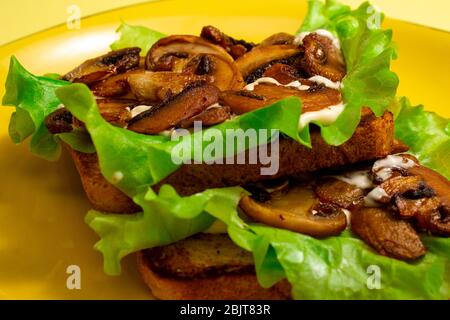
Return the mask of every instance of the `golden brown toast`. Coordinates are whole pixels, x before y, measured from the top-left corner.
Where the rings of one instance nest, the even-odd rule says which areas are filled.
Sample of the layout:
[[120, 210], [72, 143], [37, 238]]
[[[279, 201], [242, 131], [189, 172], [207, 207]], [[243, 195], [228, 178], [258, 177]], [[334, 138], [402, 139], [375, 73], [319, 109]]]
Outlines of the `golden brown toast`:
[[[284, 176], [293, 176], [297, 174], [346, 165], [363, 161], [372, 160], [385, 157], [391, 153], [406, 151], [405, 147], [394, 139], [393, 115], [387, 111], [382, 117], [376, 117], [365, 109], [360, 123], [353, 136], [345, 143], [337, 147], [326, 144], [317, 130], [311, 132], [312, 150], [290, 139], [280, 139], [280, 147], [279, 172], [273, 176], [260, 176], [261, 164], [185, 164], [178, 170], [158, 184], [155, 189], [165, 183], [171, 184], [181, 195], [190, 195], [207, 189], [246, 184], [252, 182]], [[117, 213], [130, 213], [140, 211], [138, 207], [123, 193], [110, 184], [101, 174], [96, 154], [84, 154], [73, 150], [68, 147], [80, 175], [83, 185], [88, 197], [95, 209], [106, 212]]]
[[269, 300], [284, 299], [289, 299], [291, 288], [286, 280], [281, 281], [272, 287], [266, 289], [261, 287], [257, 281], [252, 257], [250, 253], [238, 247], [224, 234], [198, 234], [192, 237], [167, 246], [159, 247], [138, 252], [138, 268], [145, 282], [150, 288], [154, 296], [160, 299], [171, 300], [187, 299], [191, 300], [221, 299], [225, 300], [230, 299], [265, 299]]

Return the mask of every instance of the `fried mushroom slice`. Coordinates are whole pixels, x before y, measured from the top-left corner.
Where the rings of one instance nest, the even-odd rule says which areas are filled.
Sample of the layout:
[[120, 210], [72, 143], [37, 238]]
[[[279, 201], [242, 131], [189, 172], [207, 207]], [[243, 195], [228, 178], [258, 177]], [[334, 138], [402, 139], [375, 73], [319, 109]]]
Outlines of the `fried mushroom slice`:
[[161, 101], [171, 96], [177, 95], [181, 92], [190, 84], [202, 81], [206, 83], [212, 83], [212, 78], [208, 76], [202, 76], [191, 74], [187, 74], [172, 72], [162, 72], [140, 71], [138, 72], [133, 72], [128, 75], [127, 81], [131, 91], [139, 101]]
[[313, 87], [309, 90], [300, 90], [293, 88], [279, 86], [271, 84], [262, 83], [262, 84], [257, 85], [253, 91], [248, 91], [244, 90], [240, 91], [226, 91], [221, 93], [220, 104], [229, 106], [234, 113], [239, 115], [245, 113], [255, 110], [274, 103], [287, 97], [294, 96], [301, 98], [302, 102], [302, 112], [316, 111], [326, 107], [338, 104], [341, 100], [341, 93], [337, 90], [322, 86]]
[[346, 71], [344, 60], [341, 51], [333, 45], [332, 40], [327, 37], [312, 32], [303, 39], [304, 57], [301, 62], [302, 66], [309, 76], [319, 75], [329, 79], [332, 81], [340, 81], [344, 78]]
[[284, 64], [278, 63], [277, 63], [266, 69], [263, 75], [263, 77], [268, 77], [272, 78], [276, 80], [280, 83], [285, 85], [297, 80], [300, 78], [300, 74], [296, 68], [292, 66]]
[[234, 63], [231, 63], [220, 56], [216, 55], [199, 54], [191, 59], [185, 67], [182, 73], [194, 74], [208, 76], [213, 80], [211, 82], [222, 91], [227, 90], [236, 90], [243, 87], [244, 83], [239, 71]]
[[394, 218], [387, 210], [379, 208], [363, 208], [352, 213], [351, 218], [351, 228], [354, 233], [381, 254], [387, 256], [403, 260], [415, 260], [426, 254], [426, 249], [418, 235], [409, 222]]
[[46, 117], [44, 122], [46, 127], [50, 133], [55, 134], [70, 132], [73, 130], [73, 117], [71, 113], [65, 108], [61, 108], [56, 110]]
[[[131, 117], [130, 107], [131, 108], [136, 105], [136, 101], [125, 99], [98, 99], [97, 103], [100, 113], [105, 120], [114, 125], [121, 127], [126, 127], [127, 124]], [[84, 129], [84, 124], [73, 116], [67, 108], [60, 108], [51, 113], [45, 120], [45, 124], [50, 133], [54, 134], [65, 133], [78, 129]]]
[[340, 234], [346, 227], [347, 223], [346, 216], [343, 210], [331, 204], [325, 204], [318, 202], [311, 187], [297, 186], [291, 188], [287, 191], [272, 197], [268, 200], [264, 202], [259, 202], [249, 196], [244, 196], [239, 203], [241, 209], [250, 217], [256, 221], [272, 226], [281, 228], [305, 234], [316, 237], [326, 237]]
[[124, 128], [128, 125], [128, 123], [131, 119], [131, 114], [130, 109], [138, 104], [136, 101], [123, 99], [98, 99], [97, 103], [99, 110], [103, 118], [110, 123], [116, 126]]
[[223, 48], [201, 38], [196, 36], [186, 35], [173, 35], [161, 39], [152, 46], [146, 57], [146, 69], [154, 71], [160, 71], [161, 64], [166, 65], [166, 71], [169, 71], [167, 68], [167, 60], [169, 59], [171, 67], [170, 71], [182, 72], [187, 62], [195, 56], [200, 54], [215, 55], [221, 56], [226, 61], [233, 63], [234, 60]]
[[203, 127], [207, 127], [215, 125], [223, 122], [231, 118], [231, 110], [229, 107], [217, 106], [219, 107], [214, 107], [206, 110], [199, 114], [191, 118], [184, 120], [179, 123], [179, 127], [184, 128], [190, 128], [194, 126], [194, 122], [200, 122]]
[[301, 49], [293, 45], [269, 45], [267, 46], [259, 46], [248, 52], [236, 60], [236, 64], [242, 76], [246, 83], [250, 83], [261, 77], [265, 71], [267, 69], [275, 63], [281, 63], [290, 65], [295, 63], [297, 60], [303, 53]]
[[125, 72], [138, 67], [140, 60], [140, 48], [126, 48], [119, 50], [110, 52], [99, 57], [87, 60], [79, 66], [63, 76], [64, 80], [72, 82], [80, 82], [89, 85], [95, 82], [103, 80], [113, 75]]
[[247, 42], [243, 40], [237, 40], [229, 36], [222, 32], [217, 28], [213, 26], [206, 26], [202, 28], [201, 34], [201, 38], [202, 38], [208, 41], [225, 49], [235, 60], [247, 52], [253, 49], [255, 44]]
[[355, 186], [335, 178], [326, 178], [317, 182], [315, 186], [314, 191], [317, 196], [322, 202], [329, 203], [333, 204], [345, 209], [352, 210], [362, 206], [364, 201], [364, 196], [365, 194], [363, 190]]
[[123, 73], [121, 74], [115, 75], [103, 80], [96, 83], [91, 86], [91, 89], [96, 96], [99, 97], [111, 98], [124, 96], [130, 92], [130, 88], [128, 83], [128, 79], [129, 73]]
[[185, 88], [181, 93], [174, 97], [169, 99], [160, 105], [142, 113], [132, 119], [129, 123], [128, 129], [139, 133], [148, 134], [157, 134], [165, 130], [175, 127], [182, 121], [191, 118], [196, 115], [199, 114], [210, 106], [218, 102], [219, 92], [217, 87], [200, 82], [194, 83]]

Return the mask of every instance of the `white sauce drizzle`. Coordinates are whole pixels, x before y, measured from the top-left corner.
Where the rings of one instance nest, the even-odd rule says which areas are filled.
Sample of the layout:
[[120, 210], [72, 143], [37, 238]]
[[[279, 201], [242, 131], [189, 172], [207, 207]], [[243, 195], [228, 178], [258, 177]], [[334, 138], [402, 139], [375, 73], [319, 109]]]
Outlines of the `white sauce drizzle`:
[[223, 107], [220, 103], [217, 103], [213, 104], [210, 106], [206, 108], [206, 110], [215, 109], [215, 108], [219, 108]]
[[322, 36], [329, 38], [334, 46], [339, 49], [341, 48], [339, 39], [334, 36], [330, 31], [323, 29], [318, 29], [312, 32], [302, 32], [298, 34], [294, 40], [294, 44], [297, 45], [302, 45], [305, 37], [312, 33], [315, 33]]
[[311, 86], [303, 85], [297, 80], [285, 85], [284, 85], [280, 83], [275, 79], [270, 77], [263, 77], [258, 79], [254, 82], [249, 84], [244, 87], [244, 90], [251, 91], [253, 91], [258, 84], [265, 83], [274, 84], [278, 86], [289, 87], [295, 88], [299, 90], [308, 90]]
[[370, 189], [374, 187], [374, 185], [370, 176], [370, 173], [366, 170], [360, 170], [356, 171], [350, 172], [340, 175], [332, 176], [335, 178], [342, 181], [361, 189]]
[[364, 199], [365, 205], [367, 207], [377, 207], [381, 206], [376, 202], [378, 201], [384, 197], [388, 197], [387, 193], [386, 192], [383, 188], [379, 187], [376, 187], [368, 193]]
[[410, 159], [401, 156], [395, 155], [390, 155], [385, 158], [377, 161], [373, 164], [373, 171], [378, 179], [382, 181], [388, 180], [392, 175], [393, 169], [408, 169], [416, 165], [415, 162]]
[[351, 223], [351, 211], [346, 209], [342, 209], [342, 210], [346, 217], [347, 224], [346, 228], [348, 229], [350, 227]]
[[322, 84], [329, 88], [338, 90], [342, 88], [341, 82], [334, 82], [329, 79], [322, 76], [316, 75], [314, 76], [309, 78], [308, 80], [315, 82], [319, 84]]
[[153, 106], [144, 105], [140, 105], [135, 107], [131, 110], [131, 117], [133, 118], [140, 114], [149, 110], [153, 108]]
[[[287, 84], [286, 85], [282, 84], [275, 79], [270, 77], [262, 77], [244, 87], [244, 90], [250, 91], [254, 91], [255, 87], [256, 86], [263, 83], [273, 84], [279, 86], [294, 88], [298, 90], [304, 91], [310, 89], [310, 86], [304, 85], [299, 81], [297, 80]], [[307, 80], [320, 84], [322, 84], [332, 89], [340, 90], [342, 87], [342, 82], [334, 82], [329, 79], [322, 76], [317, 75], [312, 77]]]
[[314, 121], [319, 121], [326, 125], [333, 123], [337, 118], [343, 111], [345, 106], [342, 102], [338, 104], [321, 109], [322, 110], [308, 112], [301, 114], [299, 121], [299, 125], [298, 126], [299, 130], [303, 129], [305, 126]]

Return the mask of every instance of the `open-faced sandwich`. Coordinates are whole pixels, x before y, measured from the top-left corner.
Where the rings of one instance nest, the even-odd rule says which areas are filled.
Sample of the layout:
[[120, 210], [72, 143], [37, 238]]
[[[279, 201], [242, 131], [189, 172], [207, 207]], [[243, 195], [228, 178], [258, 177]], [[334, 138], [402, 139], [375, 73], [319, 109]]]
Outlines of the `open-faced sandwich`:
[[3, 104], [17, 107], [11, 119], [10, 135], [17, 144], [31, 135], [31, 152], [50, 160], [57, 159], [62, 145], [71, 154], [79, 173], [86, 193], [94, 209], [87, 214], [86, 222], [101, 238], [96, 247], [104, 256], [105, 273], [120, 274], [120, 259], [126, 255], [136, 253], [140, 274], [158, 299], [341, 299], [403, 298], [450, 299], [450, 185], [448, 120], [410, 105], [406, 98], [395, 98], [399, 79], [390, 69], [390, 62], [396, 55], [391, 32], [380, 28], [382, 15], [367, 3], [354, 10], [335, 1], [310, 1], [308, 14], [297, 34], [277, 33], [258, 43], [236, 39], [211, 26], [204, 27], [199, 35], [164, 35], [146, 28], [124, 25], [120, 28], [121, 38], [111, 46], [113, 51], [86, 61], [63, 76], [33, 76], [12, 58]]

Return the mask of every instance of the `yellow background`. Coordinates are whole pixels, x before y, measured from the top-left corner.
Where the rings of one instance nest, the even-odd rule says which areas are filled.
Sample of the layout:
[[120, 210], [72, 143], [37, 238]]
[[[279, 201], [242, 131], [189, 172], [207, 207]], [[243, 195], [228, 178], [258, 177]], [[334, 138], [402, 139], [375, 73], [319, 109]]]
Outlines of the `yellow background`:
[[[67, 9], [69, 6], [75, 4], [79, 6], [83, 17], [108, 10], [138, 3], [149, 2], [141, 0], [37, 0], [2, 0], [0, 4], [0, 20], [2, 24], [2, 28], [0, 28], [0, 45], [4, 44], [22, 37], [51, 27], [66, 22], [68, 16]], [[389, 17], [425, 25], [450, 31], [450, 20], [449, 16], [450, 8], [450, 0], [371, 0], [370, 2], [380, 7]], [[362, 0], [340, 0], [356, 7]], [[270, 5], [277, 2], [260, 0], [261, 5]], [[297, 0], [304, 3], [307, 0]], [[215, 0], [204, 0], [210, 2]]]
[[[122, 276], [108, 277], [103, 272], [101, 254], [91, 248], [99, 238], [83, 221], [84, 215], [91, 206], [87, 200], [72, 162], [66, 152], [58, 163], [49, 163], [30, 154], [25, 143], [16, 147], [7, 136], [8, 121], [14, 108], [0, 108], [0, 200], [0, 299], [30, 298], [35, 299], [86, 299], [137, 298], [148, 299], [151, 295], [139, 277], [132, 254], [124, 260]], [[64, 73], [86, 59], [106, 52], [110, 43], [117, 37], [114, 32], [122, 18], [132, 24], [140, 24], [168, 33], [186, 33], [197, 34], [203, 25], [213, 24], [234, 36], [258, 42], [272, 33], [281, 31], [292, 32], [297, 29], [306, 10], [305, 2], [300, 0], [277, 0], [277, 6], [264, 5], [262, 0], [234, 0], [202, 2], [198, 0], [182, 1], [169, 0], [161, 2], [123, 9], [84, 19], [80, 30], [70, 30], [64, 25], [0, 47], [0, 86], [4, 84], [10, 56], [14, 54], [25, 67], [35, 74], [50, 72]], [[400, 56], [392, 65], [400, 77], [399, 95], [408, 95], [414, 103], [423, 102], [427, 108], [449, 117], [450, 111], [448, 107], [450, 80], [448, 75], [450, 50], [450, 33], [430, 29], [393, 20], [387, 19], [385, 27], [393, 29]], [[67, 290], [66, 285], [66, 267], [73, 264], [80, 266], [82, 282], [81, 290]], [[26, 10], [14, 20], [28, 21], [25, 25], [37, 27], [36, 22], [48, 22], [42, 12], [39, 18], [32, 20]], [[61, 8], [64, 14], [67, 1], [28, 2], [36, 9], [44, 3], [65, 3]], [[18, 7], [24, 0], [16, 0], [8, 5]], [[89, 0], [93, 5], [99, 5], [100, 1]], [[6, 29], [13, 34], [15, 29], [11, 27]], [[435, 16], [431, 13], [428, 18], [433, 21]], [[108, 0], [111, 5], [119, 1]], [[4, 89], [0, 87], [0, 97]], [[428, 0], [427, 3], [439, 1]]]

